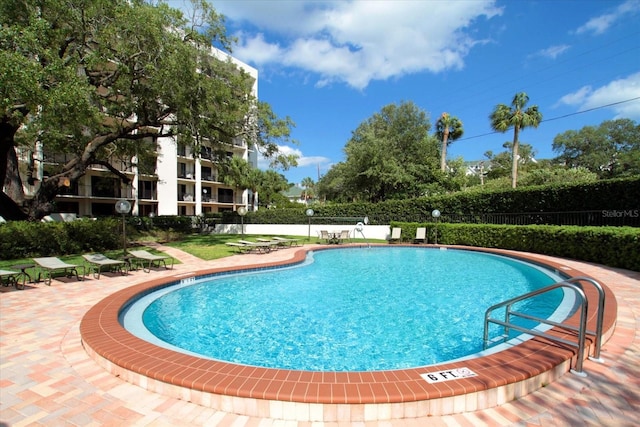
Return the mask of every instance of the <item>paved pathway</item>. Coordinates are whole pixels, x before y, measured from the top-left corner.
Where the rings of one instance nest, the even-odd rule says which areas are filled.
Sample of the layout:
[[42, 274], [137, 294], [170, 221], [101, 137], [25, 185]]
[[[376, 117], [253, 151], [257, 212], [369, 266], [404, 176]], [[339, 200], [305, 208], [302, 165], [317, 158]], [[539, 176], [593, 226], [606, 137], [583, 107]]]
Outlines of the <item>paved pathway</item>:
[[[601, 350], [605, 365], [586, 360], [584, 368], [589, 375], [584, 378], [569, 374], [544, 388], [516, 401], [492, 409], [447, 416], [404, 420], [346, 423], [318, 422], [299, 422], [269, 419], [260, 419], [231, 414], [150, 392], [110, 375], [87, 356], [80, 342], [79, 325], [83, 314], [99, 300], [117, 290], [149, 279], [164, 272], [157, 270], [147, 274], [139, 271], [124, 277], [105, 273], [100, 280], [89, 279], [84, 282], [63, 279], [54, 281], [50, 288], [42, 284], [28, 285], [24, 292], [2, 287], [0, 295], [0, 426], [189, 426], [248, 427], [347, 427], [488, 426], [638, 426], [640, 410], [640, 273], [569, 261], [562, 262], [599, 279], [613, 289], [619, 304], [616, 332]], [[176, 273], [201, 269], [205, 266], [238, 265], [290, 257], [295, 249], [285, 249], [266, 255], [242, 255], [206, 262], [173, 248], [159, 247], [182, 261], [175, 267]]]

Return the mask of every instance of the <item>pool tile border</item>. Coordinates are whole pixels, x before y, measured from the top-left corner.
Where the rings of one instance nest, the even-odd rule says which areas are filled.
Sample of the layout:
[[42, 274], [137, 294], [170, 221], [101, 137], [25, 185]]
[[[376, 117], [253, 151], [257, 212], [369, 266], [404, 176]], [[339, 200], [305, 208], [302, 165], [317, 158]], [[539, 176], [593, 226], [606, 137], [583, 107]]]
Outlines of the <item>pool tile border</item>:
[[[409, 369], [371, 372], [319, 372], [293, 371], [246, 366], [205, 359], [179, 353], [150, 344], [130, 334], [117, 322], [120, 309], [142, 292], [188, 277], [237, 271], [237, 267], [224, 267], [166, 276], [121, 290], [102, 300], [88, 311], [82, 320], [80, 329], [83, 345], [90, 356], [111, 373], [151, 391], [226, 411], [251, 416], [293, 419], [297, 421], [363, 421], [443, 415], [494, 407], [530, 393], [562, 376], [575, 364], [575, 348], [557, 344], [541, 338], [535, 338], [510, 349], [474, 359]], [[585, 275], [560, 263], [508, 251], [456, 246], [444, 247], [454, 249], [477, 250], [505, 255], [548, 266], [570, 277]], [[432, 384], [428, 383], [419, 375], [429, 372], [447, 370], [462, 367], [472, 369], [478, 376]], [[603, 343], [613, 332], [618, 306], [611, 291], [605, 286], [607, 301], [605, 311]], [[305, 261], [307, 251], [326, 250], [328, 246], [298, 249], [290, 260], [257, 265], [247, 265], [239, 270], [280, 267]], [[595, 329], [595, 302], [589, 308], [588, 330]], [[598, 295], [592, 287], [584, 287], [588, 300], [594, 302]], [[554, 328], [550, 331], [563, 337], [569, 334]], [[577, 323], [577, 315], [570, 320]]]

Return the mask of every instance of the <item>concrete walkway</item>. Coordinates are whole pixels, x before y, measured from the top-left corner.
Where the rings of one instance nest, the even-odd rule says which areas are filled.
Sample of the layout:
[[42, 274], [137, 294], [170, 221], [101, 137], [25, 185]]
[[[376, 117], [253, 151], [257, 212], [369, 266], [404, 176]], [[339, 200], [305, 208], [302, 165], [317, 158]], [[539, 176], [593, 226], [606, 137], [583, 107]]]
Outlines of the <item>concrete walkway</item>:
[[[569, 373], [559, 380], [519, 400], [491, 409], [448, 416], [389, 421], [343, 423], [321, 422], [297, 422], [272, 419], [260, 419], [231, 414], [153, 393], [123, 381], [109, 374], [88, 357], [80, 342], [79, 325], [84, 313], [99, 300], [115, 291], [166, 273], [163, 269], [156, 269], [149, 273], [138, 271], [125, 276], [107, 273], [98, 280], [90, 278], [83, 282], [65, 279], [54, 280], [51, 287], [40, 284], [28, 284], [24, 292], [8, 288], [0, 288], [0, 426], [189, 426], [252, 427], [341, 427], [349, 425], [361, 427], [468, 426], [637, 426], [640, 407], [640, 273], [572, 261], [562, 260], [565, 264], [582, 271], [608, 285], [616, 295], [619, 307], [616, 331], [602, 349], [603, 364], [586, 361], [584, 368], [588, 375], [585, 379]], [[181, 261], [170, 275], [211, 266], [243, 265], [290, 258], [296, 249], [283, 249], [267, 255], [247, 254], [206, 262], [173, 248], [158, 247]]]

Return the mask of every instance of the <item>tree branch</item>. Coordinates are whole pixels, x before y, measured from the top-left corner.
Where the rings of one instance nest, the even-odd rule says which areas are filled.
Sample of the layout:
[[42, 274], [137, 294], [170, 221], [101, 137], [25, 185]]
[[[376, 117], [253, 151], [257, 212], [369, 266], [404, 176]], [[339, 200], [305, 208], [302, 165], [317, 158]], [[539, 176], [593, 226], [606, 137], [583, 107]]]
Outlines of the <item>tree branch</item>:
[[111, 165], [109, 162], [96, 160], [97, 161], [93, 161], [90, 165], [99, 165], [104, 167], [117, 176], [127, 185], [131, 183], [131, 179], [123, 173]]

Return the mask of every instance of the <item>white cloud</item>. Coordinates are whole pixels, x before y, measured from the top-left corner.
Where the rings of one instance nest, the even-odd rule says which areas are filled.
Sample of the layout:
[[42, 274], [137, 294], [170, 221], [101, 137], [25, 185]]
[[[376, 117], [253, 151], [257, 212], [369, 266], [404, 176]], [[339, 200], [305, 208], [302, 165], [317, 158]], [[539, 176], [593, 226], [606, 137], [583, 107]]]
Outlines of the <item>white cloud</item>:
[[470, 35], [477, 20], [490, 18], [503, 12], [495, 4], [495, 0], [461, 0], [453, 2], [434, 2], [407, 0], [383, 1], [223, 1], [214, 3], [216, 9], [231, 20], [249, 24], [246, 28], [258, 27], [262, 33], [239, 33], [240, 43], [234, 50], [234, 56], [246, 62], [267, 66], [289, 66], [319, 74], [318, 84], [329, 84], [333, 82], [344, 82], [357, 89], [365, 88], [371, 80], [383, 80], [421, 71], [438, 72], [449, 69], [460, 69], [464, 67], [464, 59], [473, 46], [487, 41], [474, 38]]
[[[279, 145], [278, 149], [281, 154], [288, 155], [292, 154], [298, 156], [297, 163], [300, 168], [311, 166], [324, 165], [331, 161], [327, 157], [319, 156], [305, 156], [301, 150], [293, 147], [283, 145]], [[259, 155], [258, 162], [258, 167], [263, 170], [269, 168], [269, 160]]]
[[602, 34], [608, 30], [614, 23], [629, 14], [632, 15], [640, 11], [640, 0], [628, 0], [621, 4], [610, 13], [609, 13], [592, 18], [576, 30], [576, 34], [591, 33], [598, 35]]
[[561, 55], [571, 48], [567, 45], [557, 45], [553, 46], [541, 50], [529, 56], [532, 57], [540, 57], [554, 59]]
[[589, 86], [585, 86], [573, 93], [565, 95], [560, 99], [560, 103], [577, 107], [581, 111], [601, 107], [605, 105], [614, 104], [610, 108], [616, 112], [616, 118], [629, 118], [635, 120], [640, 119], [640, 99], [633, 98], [640, 98], [640, 72], [639, 72], [622, 79], [615, 80], [602, 87], [595, 89]]

